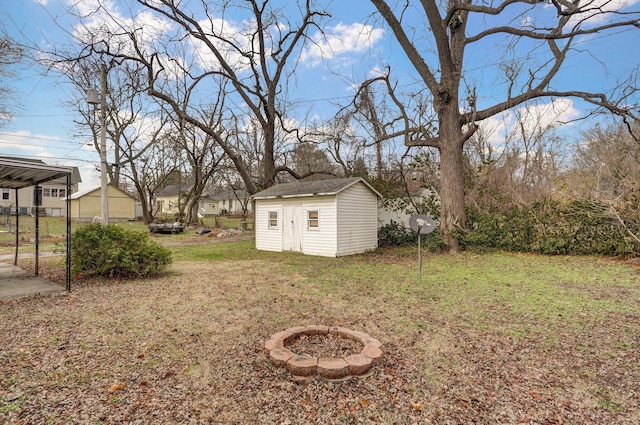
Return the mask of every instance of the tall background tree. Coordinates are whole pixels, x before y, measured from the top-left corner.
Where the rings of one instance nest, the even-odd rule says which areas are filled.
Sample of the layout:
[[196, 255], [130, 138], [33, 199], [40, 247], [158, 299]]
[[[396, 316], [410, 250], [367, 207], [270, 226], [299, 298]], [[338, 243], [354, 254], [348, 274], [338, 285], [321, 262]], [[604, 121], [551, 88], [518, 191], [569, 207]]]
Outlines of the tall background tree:
[[562, 177], [558, 190], [568, 198], [581, 201], [581, 208], [584, 213], [611, 220], [616, 225], [622, 227], [629, 237], [634, 240], [640, 252], [640, 174], [640, 129], [638, 125], [628, 126], [622, 123], [616, 123], [606, 126], [596, 126], [583, 134], [583, 139], [576, 149], [572, 166]]
[[[557, 77], [572, 55], [589, 51], [586, 41], [575, 47], [580, 38], [623, 29], [638, 31], [640, 12], [632, 6], [621, 10], [621, 3], [612, 1], [569, 2], [553, 0], [549, 3], [526, 0], [506, 0], [495, 3], [466, 0], [451, 0], [444, 2], [425, 0], [418, 2], [371, 0], [379, 15], [391, 30], [430, 97], [436, 119], [432, 132], [422, 126], [409, 125], [405, 130], [405, 143], [409, 146], [426, 146], [438, 149], [440, 164], [441, 234], [449, 251], [456, 252], [459, 246], [453, 231], [465, 227], [464, 145], [477, 131], [479, 122], [519, 105], [541, 98], [570, 97], [616, 114], [637, 117], [629, 96], [634, 95], [635, 81], [629, 82], [630, 90], [622, 89], [609, 94], [588, 92], [579, 87], [569, 87], [569, 83], [557, 84]], [[470, 78], [471, 67], [478, 68], [495, 59], [490, 50], [502, 49], [501, 72], [501, 90], [497, 102], [482, 94], [482, 85]], [[481, 57], [475, 55], [472, 62], [467, 55], [474, 48], [488, 53]], [[496, 97], [497, 90], [494, 86], [492, 97]]]
[[[293, 130], [286, 127], [285, 114], [287, 110], [288, 80], [295, 71], [297, 59], [310, 29], [319, 27], [319, 21], [326, 15], [323, 11], [314, 9], [310, 1], [298, 3], [298, 14], [284, 13], [280, 6], [269, 1], [250, 0], [231, 4], [227, 2], [214, 3], [204, 0], [184, 3], [172, 0], [146, 1], [131, 1], [139, 7], [146, 20], [144, 24], [132, 25], [124, 17], [106, 13], [107, 7], [101, 7], [99, 0], [93, 13], [85, 13], [86, 7], [81, 1], [76, 4], [76, 15], [85, 28], [79, 31], [79, 42], [86, 47], [81, 54], [96, 54], [133, 64], [146, 75], [147, 93], [160, 101], [182, 121], [198, 128], [214, 140], [233, 164], [249, 192], [273, 185], [279, 171], [287, 171], [277, 165], [277, 146], [279, 134]], [[230, 103], [223, 117], [231, 122], [232, 116], [240, 111], [258, 124], [262, 143], [262, 157], [258, 179], [248, 170], [231, 132], [220, 131], [219, 125], [212, 129], [209, 119], [202, 117], [198, 112], [206, 110], [211, 97], [221, 90], [226, 90]], [[185, 92], [172, 91], [167, 81], [183, 76], [188, 79], [192, 96], [187, 99], [181, 97]], [[230, 8], [233, 8], [234, 21], [223, 20]]]
[[5, 32], [4, 24], [0, 21], [0, 128], [4, 126], [11, 118], [12, 110], [19, 105], [16, 98], [16, 94], [7, 83], [11, 78], [15, 76], [15, 70], [14, 66], [20, 62], [24, 57], [24, 49]]

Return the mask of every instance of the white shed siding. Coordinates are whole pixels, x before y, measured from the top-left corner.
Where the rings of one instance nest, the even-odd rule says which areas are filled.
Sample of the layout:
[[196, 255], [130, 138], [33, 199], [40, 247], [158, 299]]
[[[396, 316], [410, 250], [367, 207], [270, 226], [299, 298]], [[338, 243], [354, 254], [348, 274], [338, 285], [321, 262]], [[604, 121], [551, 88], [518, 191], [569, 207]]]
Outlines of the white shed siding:
[[349, 255], [377, 248], [377, 196], [364, 184], [361, 182], [355, 184], [341, 192], [337, 196], [337, 212], [338, 224], [337, 231], [338, 245], [337, 256]]
[[[336, 257], [337, 253], [335, 196], [323, 196], [321, 197], [299, 197], [257, 200], [255, 218], [256, 249], [270, 251], [283, 251], [285, 246], [290, 246], [292, 243], [285, 243], [284, 238], [286, 234], [284, 227], [288, 223], [283, 223], [284, 209], [289, 207], [302, 206], [302, 220], [300, 224], [301, 234], [301, 252], [311, 255], [328, 256]], [[319, 211], [319, 227], [315, 229], [307, 229], [307, 211]], [[278, 227], [274, 229], [268, 227], [269, 211], [278, 211]]]
[[[377, 210], [377, 193], [362, 180], [350, 178], [326, 184], [313, 182], [309, 184], [292, 185], [270, 188], [260, 193], [255, 201], [255, 214], [256, 248], [261, 250], [276, 251], [300, 251], [305, 254], [333, 257], [360, 253], [377, 248], [378, 215]], [[276, 229], [268, 227], [270, 210], [278, 213], [278, 225]], [[309, 226], [309, 212], [318, 212], [313, 217], [315, 226]]]
[[[304, 198], [303, 207], [303, 229], [302, 250], [305, 254], [314, 255], [335, 257], [337, 254], [337, 249], [336, 226], [337, 228], [336, 216], [335, 195], [310, 198]], [[318, 228], [314, 229], [308, 228], [307, 219], [309, 211], [318, 211]]]
[[[264, 200], [260, 200], [256, 202], [255, 221], [255, 233], [256, 249], [262, 250], [279, 252], [283, 250], [282, 231], [282, 216], [283, 212], [281, 200], [277, 199], [268, 199]], [[278, 218], [278, 224], [277, 228], [269, 228], [269, 211], [276, 211]]]

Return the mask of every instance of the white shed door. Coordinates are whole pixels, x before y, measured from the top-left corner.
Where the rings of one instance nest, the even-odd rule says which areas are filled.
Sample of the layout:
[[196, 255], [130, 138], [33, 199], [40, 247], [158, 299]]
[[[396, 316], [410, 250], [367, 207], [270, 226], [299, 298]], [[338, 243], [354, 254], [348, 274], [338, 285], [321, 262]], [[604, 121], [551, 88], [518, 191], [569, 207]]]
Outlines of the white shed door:
[[302, 205], [296, 205], [292, 206], [283, 206], [283, 251], [292, 251], [301, 252], [302, 250], [301, 242], [302, 238], [302, 224], [303, 220], [302, 213]]

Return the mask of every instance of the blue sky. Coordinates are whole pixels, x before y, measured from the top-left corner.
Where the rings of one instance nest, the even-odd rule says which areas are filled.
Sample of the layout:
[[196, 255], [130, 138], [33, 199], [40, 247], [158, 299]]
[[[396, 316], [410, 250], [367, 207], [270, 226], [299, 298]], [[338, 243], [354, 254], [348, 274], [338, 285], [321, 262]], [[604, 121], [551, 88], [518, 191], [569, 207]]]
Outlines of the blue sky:
[[[389, 30], [377, 28], [366, 41], [355, 37], [356, 32], [362, 32], [363, 25], [372, 24], [371, 15], [373, 8], [368, 0], [339, 1], [335, 0], [328, 7], [333, 16], [328, 21], [328, 30], [336, 35], [325, 40], [324, 59], [317, 55], [318, 51], [310, 49], [305, 52], [303, 61], [296, 72], [296, 92], [291, 96], [300, 100], [302, 106], [296, 119], [315, 115], [321, 119], [326, 119], [335, 111], [336, 103], [346, 104], [353, 92], [350, 82], [365, 79], [386, 65], [392, 67], [392, 76], [398, 79], [401, 87], [411, 89], [416, 77]], [[0, 129], [0, 154], [42, 158], [47, 163], [79, 166], [86, 187], [99, 182], [95, 168], [99, 162], [98, 154], [89, 147], [83, 145], [84, 140], [74, 137], [73, 114], [62, 104], [70, 99], [69, 89], [59, 77], [43, 77], [37, 68], [18, 68], [16, 78], [9, 82], [22, 104], [9, 124]], [[625, 75], [638, 65], [640, 54], [638, 31], [614, 31], [606, 36], [584, 37], [577, 46], [590, 49], [572, 55], [560, 77], [554, 84], [560, 89], [576, 89], [602, 91], [615, 86], [620, 75]], [[65, 12], [67, 0], [17, 0], [0, 3], [0, 18], [9, 33], [16, 39], [27, 39], [33, 43], [69, 43], [68, 31], [72, 31], [75, 24]], [[478, 87], [481, 106], [502, 98], [504, 94], [496, 67], [503, 59], [505, 41], [498, 38], [468, 49], [466, 60], [470, 71], [466, 77]], [[558, 115], [567, 119], [576, 118], [584, 112], [584, 105], [576, 101], [559, 101], [555, 110], [546, 102], [540, 108], [548, 114], [550, 120]], [[536, 15], [521, 14], [523, 25], [541, 20], [553, 10], [544, 10]], [[522, 42], [513, 53], [517, 61], [519, 54], [527, 54], [537, 62], [536, 53], [530, 54], [526, 45]], [[509, 116], [495, 119], [496, 135], [503, 131]], [[571, 126], [566, 133], [575, 135], [589, 123]], [[86, 0], [84, 4], [91, 5], [95, 0]]]

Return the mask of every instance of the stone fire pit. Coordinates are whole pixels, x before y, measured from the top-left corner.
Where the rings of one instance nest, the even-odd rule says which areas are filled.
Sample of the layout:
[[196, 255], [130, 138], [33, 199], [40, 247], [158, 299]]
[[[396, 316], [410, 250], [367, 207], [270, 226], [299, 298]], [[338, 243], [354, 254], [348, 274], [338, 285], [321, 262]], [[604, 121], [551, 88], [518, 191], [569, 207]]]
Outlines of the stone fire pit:
[[[335, 326], [310, 325], [290, 328], [274, 334], [264, 343], [265, 353], [276, 366], [286, 366], [297, 379], [309, 379], [316, 375], [332, 380], [338, 380], [347, 378], [351, 376], [361, 376], [367, 374], [373, 366], [378, 363], [382, 356], [381, 342], [365, 333], [350, 330], [346, 328]], [[297, 354], [287, 349], [287, 344], [302, 335], [333, 335], [343, 338], [353, 340], [362, 344], [364, 348], [358, 353], [344, 357], [320, 358]]]

